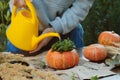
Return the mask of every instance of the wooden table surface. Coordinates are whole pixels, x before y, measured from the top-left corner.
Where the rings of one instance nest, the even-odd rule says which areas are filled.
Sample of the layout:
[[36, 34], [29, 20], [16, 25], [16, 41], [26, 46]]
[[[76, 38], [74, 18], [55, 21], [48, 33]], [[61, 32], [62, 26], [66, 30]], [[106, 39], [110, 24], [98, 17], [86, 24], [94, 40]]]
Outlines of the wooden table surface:
[[[120, 80], [120, 67], [118, 67], [112, 70], [112, 72], [115, 72], [116, 74], [111, 76], [107, 76], [99, 79], [99, 80]], [[47, 51], [44, 52], [36, 56], [32, 56], [32, 57], [24, 57], [29, 60], [29, 59], [41, 59], [41, 60], [45, 60], [45, 55], [46, 55]], [[69, 79], [63, 79], [63, 80], [69, 80]], [[83, 58], [83, 56], [80, 57], [80, 58]], [[76, 79], [76, 80], [80, 80], [80, 79]], [[71, 80], [71, 79], [70, 80]]]
[[[116, 68], [111, 71], [117, 73], [117, 74], [110, 76], [100, 78], [99, 80], [120, 80], [120, 67]], [[48, 51], [41, 53], [42, 54], [35, 56], [39, 58], [41, 57], [43, 61], [44, 59], [45, 61], [45, 56], [47, 52]], [[82, 55], [81, 56], [80, 58], [84, 59]], [[80, 79], [75, 79], [78, 80]], [[68, 79], [67, 78], [67, 80], [68, 80]]]
[[120, 67], [118, 67], [112, 70], [112, 71], [116, 73], [117, 73], [117, 74], [113, 76], [109, 76], [101, 79], [99, 80], [120, 80]]

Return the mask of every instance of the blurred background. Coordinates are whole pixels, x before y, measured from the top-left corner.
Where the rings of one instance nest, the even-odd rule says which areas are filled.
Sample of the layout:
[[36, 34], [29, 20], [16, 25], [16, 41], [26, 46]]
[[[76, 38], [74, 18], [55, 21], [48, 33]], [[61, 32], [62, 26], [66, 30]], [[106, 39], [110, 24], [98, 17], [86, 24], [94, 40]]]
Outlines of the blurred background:
[[[85, 20], [81, 23], [83, 26], [85, 32], [84, 35], [85, 46], [86, 46], [93, 43], [97, 43], [99, 34], [103, 31], [107, 31], [106, 30], [110, 31], [114, 31], [118, 34], [120, 35], [120, 0], [95, 0], [95, 1], [91, 9], [90, 10], [90, 11]], [[5, 33], [7, 27], [10, 23], [10, 17], [11, 15], [8, 4], [9, 0], [0, 0], [0, 51], [5, 51], [6, 47], [6, 41], [7, 41]]]

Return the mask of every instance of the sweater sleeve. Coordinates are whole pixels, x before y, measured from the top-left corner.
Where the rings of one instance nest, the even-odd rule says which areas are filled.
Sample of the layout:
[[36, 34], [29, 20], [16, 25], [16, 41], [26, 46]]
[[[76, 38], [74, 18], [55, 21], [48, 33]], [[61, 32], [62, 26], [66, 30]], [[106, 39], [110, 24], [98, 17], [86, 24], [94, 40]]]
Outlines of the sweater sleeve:
[[62, 17], [56, 17], [55, 20], [50, 22], [50, 26], [51, 24], [52, 26], [55, 30], [57, 32], [63, 34], [65, 34], [69, 32], [75, 28], [79, 23], [80, 22], [84, 20], [88, 13], [90, 8], [91, 8], [92, 4], [93, 4], [94, 0], [75, 0], [75, 1], [72, 5], [72, 7], [68, 9], [63, 13]]
[[12, 2], [13, 4], [12, 0], [10, 0], [9, 3], [9, 7], [11, 12], [12, 12], [13, 6]]

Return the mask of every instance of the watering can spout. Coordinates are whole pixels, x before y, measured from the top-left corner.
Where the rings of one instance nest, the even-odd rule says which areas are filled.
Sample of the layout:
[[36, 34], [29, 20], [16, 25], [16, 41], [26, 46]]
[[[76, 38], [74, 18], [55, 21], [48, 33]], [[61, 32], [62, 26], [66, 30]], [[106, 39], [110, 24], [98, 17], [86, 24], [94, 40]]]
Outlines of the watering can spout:
[[38, 44], [44, 39], [48, 37], [58, 37], [60, 40], [60, 36], [59, 33], [51, 32], [49, 33], [41, 34], [41, 35], [37, 37], [35, 36], [33, 36], [32, 41], [32, 46], [34, 50], [38, 45], [36, 44]]

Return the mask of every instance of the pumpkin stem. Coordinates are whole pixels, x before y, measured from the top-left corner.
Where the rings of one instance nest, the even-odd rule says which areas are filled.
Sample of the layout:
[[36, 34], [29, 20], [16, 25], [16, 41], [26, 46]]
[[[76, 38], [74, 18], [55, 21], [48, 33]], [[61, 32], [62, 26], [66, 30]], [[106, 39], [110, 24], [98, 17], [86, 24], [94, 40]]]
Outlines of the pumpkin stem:
[[63, 39], [65, 40], [60, 40], [53, 44], [52, 46], [52, 50], [55, 51], [61, 52], [70, 51], [74, 49], [75, 48], [75, 44], [69, 39]]
[[115, 32], [115, 31], [111, 31], [113, 35]]

